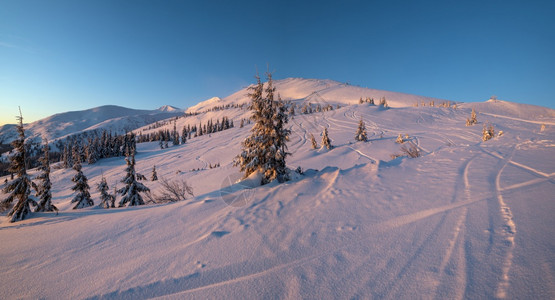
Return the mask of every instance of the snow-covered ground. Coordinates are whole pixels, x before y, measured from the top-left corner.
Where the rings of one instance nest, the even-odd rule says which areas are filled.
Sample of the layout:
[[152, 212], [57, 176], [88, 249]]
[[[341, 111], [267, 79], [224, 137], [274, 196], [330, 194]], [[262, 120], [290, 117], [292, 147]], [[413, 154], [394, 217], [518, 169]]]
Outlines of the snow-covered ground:
[[[159, 176], [172, 180], [184, 179], [193, 186], [195, 197], [182, 202], [129, 208], [72, 210], [70, 205], [73, 170], [53, 170], [53, 196], [60, 213], [35, 213], [27, 220], [11, 224], [2, 216], [0, 228], [0, 299], [164, 298], [175, 299], [349, 298], [426, 299], [431, 298], [454, 299], [513, 298], [555, 299], [555, 283], [555, 120], [552, 109], [541, 118], [521, 104], [519, 117], [498, 110], [478, 115], [479, 124], [466, 128], [465, 121], [470, 115], [470, 105], [463, 108], [412, 107], [412, 100], [387, 110], [356, 102], [367, 94], [344, 96], [349, 100], [337, 100], [331, 90], [325, 96], [305, 92], [326, 81], [304, 82], [309, 88], [301, 86], [291, 98], [303, 101], [309, 96], [327, 102], [348, 105], [333, 111], [296, 116], [288, 123], [291, 127], [289, 168], [300, 166], [306, 173], [289, 182], [252, 188], [233, 183], [241, 176], [231, 161], [240, 151], [240, 142], [249, 135], [250, 124], [239, 129], [239, 119], [249, 113], [238, 108], [178, 119], [180, 125], [228, 116], [234, 119], [235, 128], [191, 139], [186, 144], [161, 150], [156, 143], [138, 144], [137, 171], [149, 177], [154, 164]], [[104, 174], [112, 190], [124, 176], [125, 162], [123, 158], [110, 158], [82, 167], [93, 188]], [[422, 157], [411, 159], [404, 156], [392, 160], [391, 155], [401, 151], [395, 140], [400, 132], [421, 148]], [[323, 127], [328, 128], [334, 149], [310, 149], [310, 133], [314, 134], [319, 144]], [[482, 126], [487, 121], [505, 133], [486, 142], [481, 141]], [[360, 118], [366, 122], [369, 142], [354, 142], [354, 136]], [[160, 189], [160, 182], [142, 182], [154, 192]], [[293, 85], [285, 92], [277, 87], [282, 96], [295, 93]], [[99, 194], [95, 189], [91, 196], [99, 204]], [[229, 101], [225, 99], [210, 99], [211, 103]], [[222, 166], [210, 169], [216, 162]]]

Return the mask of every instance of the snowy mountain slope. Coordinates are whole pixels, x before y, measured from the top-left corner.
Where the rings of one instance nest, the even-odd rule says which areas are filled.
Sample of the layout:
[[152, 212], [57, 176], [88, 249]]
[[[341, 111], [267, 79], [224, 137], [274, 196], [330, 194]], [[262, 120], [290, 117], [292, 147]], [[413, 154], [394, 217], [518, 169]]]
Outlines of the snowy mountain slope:
[[[172, 110], [162, 107], [163, 110], [138, 110], [112, 105], [107, 105], [81, 111], [74, 111], [56, 114], [46, 118], [25, 125], [26, 136], [33, 139], [38, 139], [42, 137], [46, 137], [51, 141], [58, 138], [88, 130], [100, 128], [120, 133], [129, 130], [157, 121], [180, 115], [182, 112], [178, 110]], [[0, 128], [0, 134], [5, 140], [4, 142], [13, 140], [16, 134], [14, 125], [5, 125]]]
[[[337, 110], [293, 117], [291, 127], [289, 168], [300, 166], [307, 171], [305, 175], [286, 183], [239, 190], [228, 188], [240, 175], [230, 161], [240, 152], [240, 143], [249, 133], [250, 126], [235, 128], [191, 139], [186, 144], [161, 150], [156, 143], [138, 144], [137, 171], [148, 176], [154, 164], [159, 176], [174, 180], [185, 179], [193, 186], [196, 197], [179, 203], [131, 208], [70, 210], [72, 170], [53, 170], [54, 202], [61, 210], [59, 214], [37, 213], [30, 219], [12, 224], [3, 219], [0, 230], [0, 245], [0, 298], [93, 298], [142, 299], [159, 297], [168, 299], [359, 298], [411, 299], [418, 298], [521, 298], [554, 299], [555, 267], [553, 260], [555, 228], [553, 194], [555, 190], [555, 127], [549, 125], [541, 132], [539, 124], [478, 114], [479, 125], [468, 127], [464, 125], [471, 110], [424, 107], [408, 107], [385, 110], [373, 106], [353, 104]], [[122, 158], [111, 158], [83, 168], [93, 187], [103, 174], [112, 188], [123, 178], [124, 162]], [[401, 147], [394, 142], [399, 133], [408, 134], [411, 141], [419, 145], [423, 156], [415, 159], [389, 157]], [[320, 145], [320, 132], [328, 127], [334, 150], [310, 149], [310, 133], [314, 134]], [[248, 112], [236, 109], [180, 118], [177, 122], [203, 122], [226, 113], [241, 116]], [[505, 135], [481, 142], [482, 123], [489, 120]], [[356, 127], [361, 117], [366, 123], [370, 142], [354, 142]], [[155, 194], [160, 188], [160, 182], [144, 182]], [[209, 164], [220, 163], [222, 167], [210, 169]], [[98, 191], [91, 194], [98, 204]]]
[[[368, 97], [373, 98], [377, 101], [382, 97], [386, 97], [389, 105], [393, 107], [402, 107], [411, 106], [418, 102], [418, 103], [434, 101], [438, 104], [446, 100], [408, 94], [364, 88], [330, 80], [295, 78], [286, 78], [288, 79], [275, 80], [274, 84], [278, 92], [283, 100], [290, 100], [298, 103], [311, 102], [315, 104], [349, 105], [358, 103], [359, 99]], [[222, 99], [216, 97], [207, 100], [185, 110], [190, 113], [203, 111], [214, 106], [230, 105], [248, 103], [249, 100], [247, 87], [228, 96]]]
[[538, 124], [547, 123], [545, 124], [555, 125], [552, 121], [555, 116], [555, 110], [548, 108], [534, 105], [517, 103], [500, 100], [493, 100], [491, 99], [484, 102], [478, 102], [462, 103], [460, 107], [473, 108], [484, 114], [495, 117], [506, 117], [519, 120], [520, 121], [526, 121]]

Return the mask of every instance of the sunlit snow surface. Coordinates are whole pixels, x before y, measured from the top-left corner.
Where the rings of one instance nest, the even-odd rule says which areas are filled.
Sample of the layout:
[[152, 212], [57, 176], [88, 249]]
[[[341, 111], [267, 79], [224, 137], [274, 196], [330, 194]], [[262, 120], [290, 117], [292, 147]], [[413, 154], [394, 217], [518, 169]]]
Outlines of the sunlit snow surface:
[[[465, 127], [465, 121], [470, 115], [470, 105], [456, 110], [436, 107], [397, 107], [386, 110], [353, 101], [349, 105], [334, 111], [295, 116], [289, 123], [293, 131], [289, 143], [289, 168], [300, 166], [307, 172], [289, 182], [258, 187], [251, 181], [235, 183], [240, 176], [231, 159], [240, 152], [240, 143], [249, 133], [251, 124], [239, 129], [239, 119], [248, 115], [246, 110], [232, 109], [179, 119], [178, 127], [225, 116], [234, 118], [235, 128], [189, 140], [186, 144], [161, 150], [157, 143], [138, 144], [137, 171], [149, 177], [154, 164], [160, 177], [187, 180], [194, 188], [195, 197], [179, 203], [131, 208], [71, 210], [73, 170], [52, 170], [54, 203], [61, 213], [34, 213], [29, 220], [9, 224], [3, 215], [0, 227], [0, 299], [156, 298], [181, 299], [265, 299], [269, 298], [352, 299], [382, 298], [391, 299], [441, 298], [446, 299], [520, 298], [555, 299], [555, 118], [545, 115], [540, 123], [547, 124], [543, 131], [533, 115], [478, 114], [479, 125]], [[82, 168], [93, 188], [104, 174], [111, 188], [121, 187], [126, 162], [121, 158], [110, 158]], [[392, 160], [390, 154], [401, 153], [395, 140], [399, 133], [406, 134], [422, 150], [422, 157], [414, 159], [403, 157]], [[314, 134], [319, 144], [324, 126], [328, 128], [334, 150], [310, 149], [310, 133]], [[488, 121], [505, 134], [486, 142], [481, 141], [482, 124]], [[360, 118], [366, 122], [369, 142], [353, 142]], [[318, 101], [335, 103], [332, 97], [319, 95]], [[147, 181], [146, 185], [156, 192], [160, 183]], [[91, 196], [99, 204], [99, 194], [95, 189]], [[221, 163], [221, 168], [208, 169], [214, 163]]]

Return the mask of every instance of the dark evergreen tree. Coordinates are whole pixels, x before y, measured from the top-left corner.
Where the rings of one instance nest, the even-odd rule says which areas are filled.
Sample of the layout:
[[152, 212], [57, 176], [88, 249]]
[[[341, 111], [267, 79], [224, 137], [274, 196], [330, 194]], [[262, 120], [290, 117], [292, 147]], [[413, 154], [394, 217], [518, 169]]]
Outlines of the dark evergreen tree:
[[127, 165], [125, 178], [121, 181], [126, 185], [124, 187], [118, 190], [118, 193], [122, 195], [122, 197], [119, 203], [119, 207], [125, 206], [128, 202], [128, 206], [144, 205], [145, 204], [140, 192], [147, 192], [151, 190], [136, 180], [134, 151], [130, 151], [127, 155], [126, 159]]
[[26, 160], [25, 137], [22, 119], [21, 109], [20, 114], [17, 118], [19, 123], [16, 128], [19, 137], [10, 144], [14, 147], [14, 152], [10, 159], [10, 166], [8, 170], [10, 173], [18, 175], [16, 179], [8, 184], [4, 189], [4, 193], [10, 193], [10, 195], [0, 203], [3, 209], [7, 209], [15, 198], [17, 202], [8, 213], [11, 222], [22, 220], [31, 212], [30, 205], [37, 206], [37, 204], [35, 200], [30, 197], [32, 182], [26, 171]]
[[332, 147], [331, 142], [328, 136], [328, 133], [327, 128], [324, 128], [324, 130], [322, 136], [322, 146], [328, 149], [331, 149], [333, 146]]
[[[290, 155], [287, 151], [287, 147], [286, 142], [288, 141], [291, 131], [285, 127], [289, 120], [285, 105], [281, 98], [278, 94], [278, 101], [273, 105], [276, 105], [275, 113], [273, 117], [274, 129], [272, 132], [274, 147], [271, 148], [277, 148], [273, 161], [274, 165], [269, 165], [270, 174], [269, 179], [277, 178], [279, 182], [289, 180], [286, 165], [286, 157]], [[269, 78], [271, 82], [271, 75], [269, 74]]]
[[74, 163], [73, 168], [77, 173], [72, 180], [76, 185], [71, 189], [77, 193], [70, 203], [77, 203], [72, 209], [78, 209], [86, 207], [93, 206], [94, 204], [89, 192], [90, 187], [89, 187], [87, 178], [82, 171], [81, 160], [79, 152], [77, 151], [77, 147], [74, 147]]
[[43, 156], [39, 160], [42, 165], [38, 169], [42, 172], [35, 178], [41, 181], [40, 185], [38, 185], [36, 189], [37, 191], [36, 195], [39, 200], [36, 212], [55, 211], [59, 210], [51, 202], [52, 197], [51, 190], [50, 172], [49, 153], [49, 148], [47, 139], [45, 139], [43, 149]]
[[362, 117], [359, 122], [359, 125], [355, 136], [355, 140], [360, 141], [364, 141], [365, 143], [368, 139], [364, 121], [363, 122]]
[[98, 206], [105, 208], [114, 208], [115, 206], [115, 195], [113, 195], [108, 192], [109, 188], [109, 187], [106, 180], [104, 176], [102, 176], [101, 182], [98, 184], [97, 189], [100, 193], [101, 202]]
[[186, 126], [183, 126], [181, 137], [181, 144], [185, 144], [187, 139], [187, 135], [188, 135]]
[[172, 142], [174, 146], [179, 145], [179, 133], [177, 131], [176, 124], [175, 120], [174, 123], [172, 134]]
[[154, 165], [152, 170], [151, 181], [157, 181], [158, 179], [158, 178], [155, 165]]

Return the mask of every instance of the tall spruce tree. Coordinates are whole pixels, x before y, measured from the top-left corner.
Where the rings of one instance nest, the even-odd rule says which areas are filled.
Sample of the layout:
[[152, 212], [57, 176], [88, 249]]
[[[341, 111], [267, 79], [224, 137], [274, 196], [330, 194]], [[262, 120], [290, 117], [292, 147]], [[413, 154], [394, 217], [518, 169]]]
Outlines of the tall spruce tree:
[[[242, 142], [243, 150], [234, 160], [234, 165], [240, 167], [241, 172], [244, 172], [244, 177], [247, 177], [255, 171], [259, 171], [263, 174], [262, 185], [276, 179], [281, 180], [286, 180], [287, 173], [285, 160], [288, 155], [286, 143], [290, 131], [284, 127], [288, 120], [285, 108], [282, 102], [274, 100], [275, 86], [274, 88], [271, 74], [267, 73], [268, 82], [265, 90], [259, 76], [255, 76], [257, 83], [253, 86], [249, 87], [251, 102], [249, 108], [252, 112], [251, 118], [255, 123], [251, 130], [251, 135]], [[266, 92], [266, 97], [262, 96], [264, 91]]]
[[[276, 107], [273, 119], [274, 123], [274, 129], [273, 133], [274, 145], [277, 150], [274, 157], [275, 166], [270, 166], [270, 169], [274, 169], [273, 173], [269, 173], [273, 176], [269, 179], [277, 178], [279, 182], [283, 182], [289, 180], [286, 164], [286, 157], [291, 154], [287, 152], [287, 143], [291, 131], [285, 127], [289, 120], [287, 112], [287, 108], [279, 95], [278, 96], [278, 101], [275, 103]], [[271, 80], [271, 76], [269, 73], [269, 77]]]
[[87, 178], [82, 171], [81, 160], [80, 154], [75, 146], [74, 149], [73, 156], [74, 162], [73, 169], [78, 173], [71, 179], [76, 185], [71, 189], [77, 193], [70, 203], [77, 203], [72, 209], [78, 209], [93, 206], [94, 204], [89, 192], [90, 187], [89, 187]]
[[6, 186], [3, 191], [6, 193], [12, 193], [0, 203], [2, 208], [8, 208], [15, 198], [17, 202], [8, 213], [11, 222], [22, 220], [31, 212], [30, 205], [38, 206], [35, 200], [30, 197], [32, 182], [26, 171], [26, 160], [25, 135], [23, 125], [23, 118], [20, 110], [19, 109], [20, 115], [16, 117], [19, 123], [16, 128], [19, 137], [11, 143], [14, 149], [14, 153], [10, 158], [11, 163], [8, 171], [17, 175], [17, 178]]
[[38, 161], [42, 164], [38, 169], [42, 172], [35, 178], [41, 181], [40, 185], [38, 185], [36, 189], [37, 191], [36, 196], [38, 197], [39, 201], [36, 211], [38, 212], [53, 211], [58, 211], [57, 207], [51, 203], [52, 196], [51, 191], [50, 171], [49, 154], [49, 149], [48, 140], [45, 138], [43, 149], [43, 156]]
[[[145, 203], [139, 192], [147, 192], [151, 190], [145, 186], [141, 183], [137, 181], [136, 177], [135, 166], [135, 153], [134, 149], [130, 149], [126, 155], [127, 168], [126, 169], [126, 175], [122, 181], [126, 185], [117, 191], [122, 197], [119, 203], [119, 207], [124, 207], [128, 202], [128, 206], [144, 205]], [[133, 148], [135, 147], [133, 144]]]
[[368, 139], [364, 121], [363, 122], [362, 117], [359, 122], [359, 125], [355, 136], [355, 140], [360, 141], [364, 141], [365, 143]]

